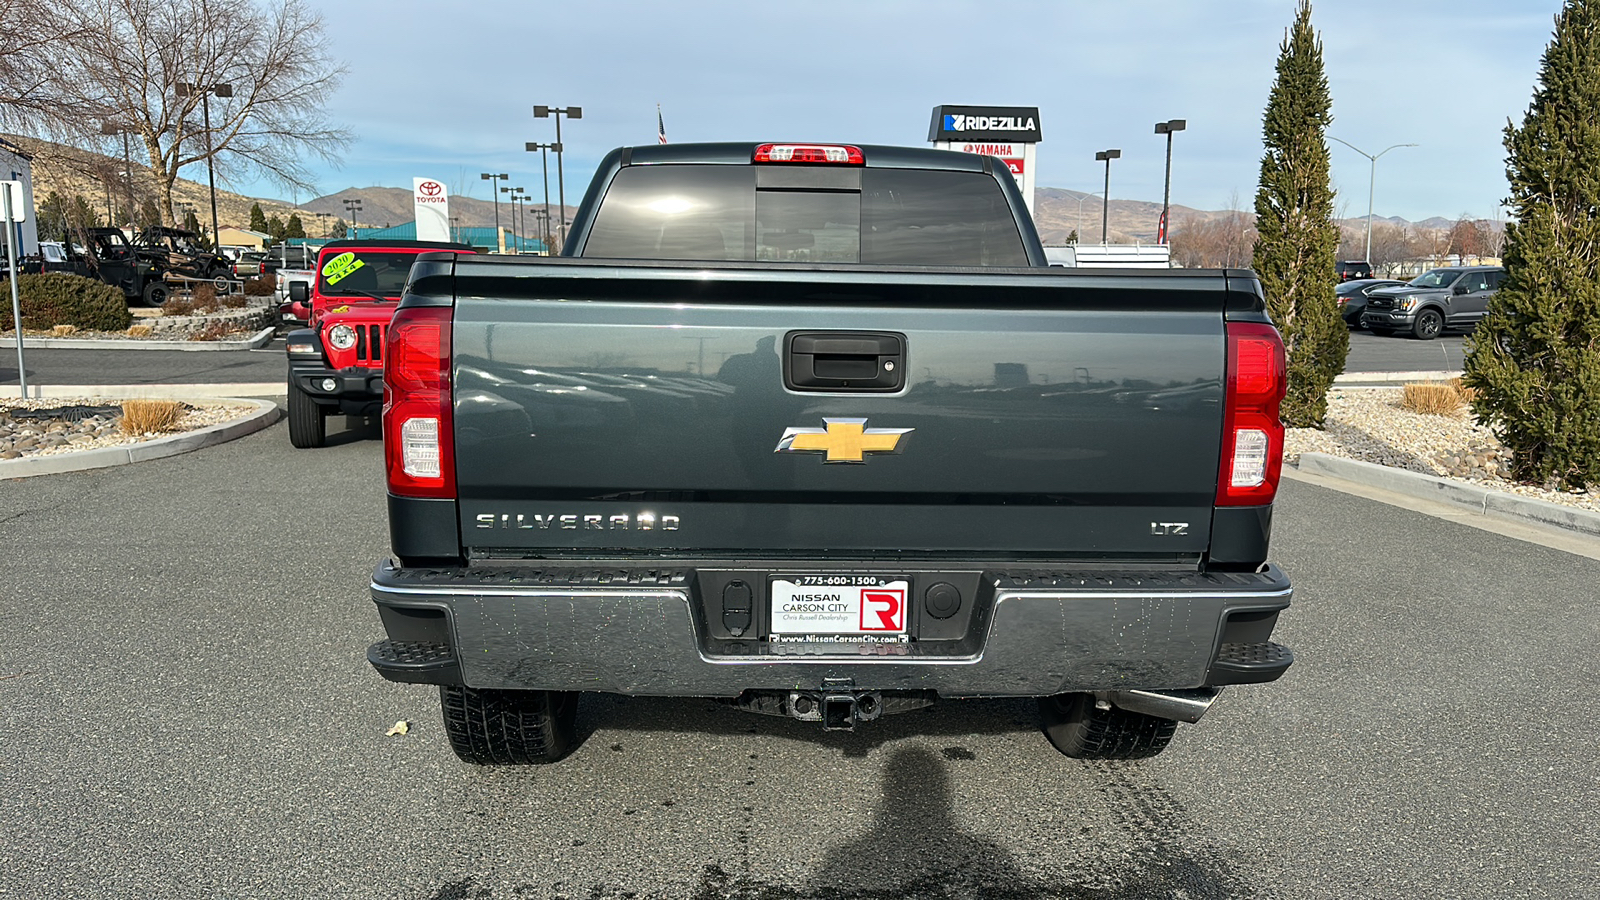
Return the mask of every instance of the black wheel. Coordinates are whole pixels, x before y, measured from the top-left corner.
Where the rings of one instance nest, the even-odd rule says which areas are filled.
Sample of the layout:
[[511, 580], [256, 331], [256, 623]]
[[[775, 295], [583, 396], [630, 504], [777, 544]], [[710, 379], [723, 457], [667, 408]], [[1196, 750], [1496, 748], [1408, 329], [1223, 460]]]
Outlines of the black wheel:
[[1437, 310], [1429, 308], [1419, 311], [1413, 323], [1412, 332], [1413, 336], [1420, 340], [1433, 340], [1443, 331], [1444, 321], [1442, 314]]
[[166, 283], [159, 281], [151, 281], [146, 284], [143, 293], [143, 301], [146, 306], [153, 307], [162, 307], [170, 295]]
[[1389, 328], [1384, 328], [1371, 326], [1367, 326], [1369, 331], [1374, 335], [1387, 337], [1394, 335], [1394, 330]]
[[1176, 729], [1176, 721], [1131, 712], [1112, 706], [1105, 709], [1097, 708], [1095, 697], [1086, 693], [1056, 695], [1039, 698], [1041, 722], [1045, 735], [1060, 752], [1071, 758], [1099, 760], [1126, 760], [1153, 757], [1166, 749]]
[[324, 446], [326, 434], [326, 413], [323, 407], [319, 405], [308, 395], [291, 382], [288, 387], [288, 409], [289, 431], [292, 445], [297, 448], [316, 448]]
[[440, 686], [440, 695], [444, 726], [453, 750], [465, 762], [480, 765], [520, 765], [553, 763], [564, 757], [574, 744], [576, 729], [577, 692], [478, 690], [457, 686]]

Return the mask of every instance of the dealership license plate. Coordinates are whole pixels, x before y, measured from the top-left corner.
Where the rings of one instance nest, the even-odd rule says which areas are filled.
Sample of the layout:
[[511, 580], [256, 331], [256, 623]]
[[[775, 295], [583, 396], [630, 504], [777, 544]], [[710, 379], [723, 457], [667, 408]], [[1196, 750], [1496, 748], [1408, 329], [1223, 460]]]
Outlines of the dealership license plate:
[[770, 632], [774, 641], [844, 641], [898, 643], [907, 640], [907, 607], [910, 597], [909, 580], [903, 577], [849, 574], [778, 576], [770, 581], [768, 595], [771, 603]]

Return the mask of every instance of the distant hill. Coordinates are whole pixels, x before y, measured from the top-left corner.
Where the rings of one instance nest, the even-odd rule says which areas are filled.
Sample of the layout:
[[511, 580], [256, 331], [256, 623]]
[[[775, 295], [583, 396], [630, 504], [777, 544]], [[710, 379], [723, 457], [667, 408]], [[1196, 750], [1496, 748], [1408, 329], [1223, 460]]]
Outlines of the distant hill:
[[[413, 220], [411, 188], [374, 186], [363, 188], [352, 187], [306, 201], [298, 207], [282, 199], [249, 197], [218, 188], [218, 218], [222, 226], [248, 227], [250, 205], [258, 202], [267, 216], [299, 214], [309, 235], [319, 236], [337, 220], [351, 221], [344, 199], [359, 199], [363, 209], [354, 216], [362, 227], [388, 227]], [[81, 194], [102, 214], [109, 198], [121, 208], [122, 159], [26, 137], [4, 135], [34, 156], [35, 193], [41, 201], [52, 189], [66, 196]], [[1099, 196], [1066, 189], [1043, 187], [1036, 190], [1034, 218], [1041, 237], [1047, 245], [1063, 244], [1074, 230], [1085, 241], [1099, 241], [1102, 207]], [[1112, 198], [1108, 211], [1109, 240], [1114, 243], [1152, 243], [1156, 240], [1160, 202]], [[451, 216], [461, 226], [488, 227], [496, 223], [496, 203], [462, 195], [462, 184], [448, 184]], [[209, 194], [205, 182], [179, 177], [174, 188], [174, 202], [192, 204], [203, 224], [209, 225]], [[1185, 221], [1207, 221], [1229, 214], [1226, 210], [1207, 211], [1174, 204], [1171, 213], [1171, 228], [1180, 228]], [[136, 201], [155, 194], [155, 183], [148, 167], [139, 162], [136, 150], [132, 168]], [[1456, 220], [1437, 216], [1413, 223], [1398, 217], [1377, 217], [1373, 220], [1428, 229], [1448, 229]], [[498, 205], [499, 224], [512, 229], [512, 205], [502, 197]], [[1347, 227], [1364, 228], [1365, 216], [1340, 220]], [[541, 189], [526, 206], [529, 213], [544, 203]], [[524, 231], [536, 237], [537, 221], [530, 213]], [[197, 177], [205, 176], [201, 166], [191, 165], [184, 173]], [[487, 193], [489, 185], [472, 183], [473, 190]], [[569, 205], [566, 212], [569, 220], [576, 208]]]
[[[351, 221], [344, 199], [360, 200], [361, 211], [353, 215], [362, 228], [397, 225], [414, 220], [411, 188], [374, 187], [360, 188], [350, 187], [334, 193], [312, 199], [301, 205], [303, 209]], [[449, 212], [456, 225], [467, 227], [490, 227], [496, 224], [496, 206], [491, 201], [462, 196], [447, 183], [449, 194]], [[526, 206], [527, 215], [524, 227], [519, 203], [518, 226], [529, 236], [536, 236], [539, 226], [533, 211], [534, 207], [542, 208], [543, 199], [542, 193]], [[498, 206], [498, 223], [509, 231], [513, 231], [512, 206], [503, 196]], [[557, 207], [552, 198], [551, 214], [553, 231], [558, 228]], [[569, 220], [576, 209], [569, 205], [567, 212]]]

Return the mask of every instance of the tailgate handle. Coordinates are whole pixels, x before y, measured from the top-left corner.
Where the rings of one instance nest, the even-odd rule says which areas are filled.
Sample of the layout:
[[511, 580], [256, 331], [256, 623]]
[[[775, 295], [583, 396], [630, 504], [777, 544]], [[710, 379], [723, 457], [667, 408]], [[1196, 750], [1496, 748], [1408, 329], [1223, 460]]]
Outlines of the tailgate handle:
[[904, 335], [893, 333], [859, 332], [791, 332], [785, 339], [784, 370], [785, 386], [795, 391], [895, 392], [904, 387], [906, 341]]

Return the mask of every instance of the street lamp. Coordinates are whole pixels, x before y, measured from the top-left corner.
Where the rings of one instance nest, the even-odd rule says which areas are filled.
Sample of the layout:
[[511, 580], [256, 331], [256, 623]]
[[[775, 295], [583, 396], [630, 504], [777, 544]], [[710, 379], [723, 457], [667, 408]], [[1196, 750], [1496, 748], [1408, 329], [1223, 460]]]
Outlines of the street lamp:
[[1078, 207], [1077, 224], [1076, 232], [1079, 236], [1079, 241], [1082, 242], [1082, 209], [1084, 201], [1089, 197], [1100, 196], [1099, 192], [1082, 192], [1080, 197], [1077, 198]]
[[219, 236], [213, 161], [214, 152], [209, 114], [209, 96], [214, 94], [220, 98], [231, 98], [233, 94], [232, 85], [224, 83], [216, 83], [203, 85], [179, 81], [176, 85], [176, 95], [181, 98], [197, 93], [201, 94], [206, 137], [208, 178], [210, 193], [211, 216], [213, 227], [213, 245], [215, 246]]
[[525, 191], [521, 186], [511, 187], [503, 186], [499, 188], [501, 193], [507, 193], [512, 206], [513, 233], [516, 238], [517, 252], [520, 256], [522, 245], [522, 235], [525, 230], [525, 216], [523, 225], [519, 227], [517, 215], [519, 199], [523, 199]]
[[498, 181], [508, 179], [508, 175], [504, 173], [497, 174], [491, 173], [480, 173], [480, 180], [491, 180], [491, 199], [494, 205], [494, 211], [497, 245], [500, 239], [499, 235], [498, 200], [498, 196], [495, 189], [498, 185]]
[[121, 135], [123, 139], [125, 164], [125, 187], [127, 195], [127, 209], [124, 216], [132, 220], [134, 205], [134, 198], [131, 183], [131, 152], [129, 138], [132, 130], [111, 121], [105, 121], [101, 123], [100, 134], [110, 136]]
[[1366, 227], [1366, 243], [1365, 260], [1370, 267], [1371, 235], [1373, 211], [1373, 198], [1375, 182], [1375, 167], [1377, 159], [1391, 150], [1403, 147], [1417, 147], [1416, 143], [1406, 143], [1393, 145], [1375, 155], [1369, 154], [1346, 141], [1329, 135], [1331, 139], [1345, 145], [1370, 160], [1369, 183], [1369, 208]]
[[1102, 245], [1106, 245], [1108, 237], [1109, 185], [1110, 160], [1121, 158], [1121, 149], [1109, 149], [1104, 151], [1100, 151], [1095, 154], [1096, 161], [1105, 161], [1105, 180], [1103, 200], [1102, 223]]
[[541, 154], [542, 179], [544, 190], [543, 217], [545, 225], [544, 240], [546, 253], [549, 253], [550, 236], [548, 230], [550, 214], [549, 207], [547, 156], [549, 151], [557, 152], [559, 162], [562, 145], [558, 143], [551, 143], [525, 142], [525, 150], [529, 152], [538, 150]]
[[565, 115], [570, 119], [582, 119], [582, 107], [569, 107], [565, 109], [540, 105], [536, 105], [533, 109], [535, 118], [554, 117], [556, 126], [556, 141], [552, 148], [556, 153], [558, 162], [558, 195], [561, 211], [561, 243], [564, 250], [566, 236], [566, 225], [563, 168], [562, 161], [561, 116]]
[[351, 220], [351, 239], [359, 239], [357, 220], [356, 214], [363, 210], [361, 198], [343, 198], [343, 203]]
[[537, 222], [541, 224], [538, 233], [541, 237], [541, 241], [545, 255], [549, 256], [551, 239], [549, 224], [549, 216], [548, 209], [537, 209], [533, 211]]
[[1174, 119], [1166, 122], [1155, 123], [1155, 134], [1166, 134], [1166, 171], [1164, 183], [1163, 208], [1158, 230], [1158, 243], [1164, 244], [1168, 243], [1170, 200], [1170, 183], [1172, 152], [1172, 134], [1186, 129], [1186, 120]]

